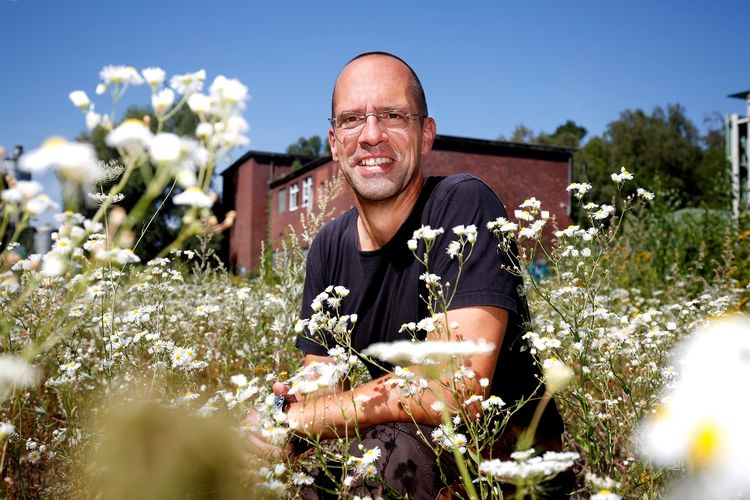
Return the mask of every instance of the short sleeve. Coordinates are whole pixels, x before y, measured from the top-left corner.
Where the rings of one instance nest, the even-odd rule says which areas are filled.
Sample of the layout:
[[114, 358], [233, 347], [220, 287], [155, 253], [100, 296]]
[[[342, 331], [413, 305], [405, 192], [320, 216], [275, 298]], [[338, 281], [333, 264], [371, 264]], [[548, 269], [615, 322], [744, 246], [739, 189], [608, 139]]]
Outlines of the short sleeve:
[[[449, 293], [453, 294], [449, 309], [473, 306], [494, 306], [522, 316], [527, 310], [519, 292], [522, 282], [519, 276], [511, 272], [511, 257], [498, 248], [498, 240], [487, 228], [487, 222], [506, 215], [506, 210], [496, 195], [484, 182], [467, 174], [447, 187], [446, 193], [437, 193], [439, 202], [434, 205], [426, 215], [432, 227], [442, 227], [445, 232], [436, 239], [430, 257], [430, 272], [439, 275], [443, 283], [450, 282]], [[463, 265], [458, 284], [458, 259], [449, 255], [447, 248], [451, 242], [458, 239], [452, 228], [473, 225], [477, 228], [477, 239], [470, 256]]]

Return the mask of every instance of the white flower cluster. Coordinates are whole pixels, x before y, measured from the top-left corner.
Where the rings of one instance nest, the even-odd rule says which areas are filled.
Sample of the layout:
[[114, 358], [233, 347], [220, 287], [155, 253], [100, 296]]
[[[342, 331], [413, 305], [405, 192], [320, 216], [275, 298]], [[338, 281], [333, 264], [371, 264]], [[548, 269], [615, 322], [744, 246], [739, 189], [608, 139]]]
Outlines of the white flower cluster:
[[407, 247], [413, 252], [417, 250], [419, 240], [424, 240], [427, 246], [427, 251], [429, 251], [437, 236], [444, 233], [443, 227], [434, 229], [429, 226], [423, 226], [413, 232], [412, 238], [407, 243]]
[[586, 474], [585, 479], [590, 488], [596, 492], [590, 498], [590, 500], [619, 500], [622, 498], [612, 490], [618, 490], [622, 484], [608, 477], [601, 477], [589, 472]]
[[650, 201], [654, 199], [655, 197], [654, 193], [648, 191], [642, 188], [637, 188], [636, 192], [637, 196], [646, 201]]
[[41, 184], [35, 181], [17, 181], [8, 188], [0, 192], [0, 199], [7, 204], [4, 208], [8, 210], [18, 210], [29, 213], [31, 215], [38, 215], [47, 210], [56, 209], [60, 206], [53, 201], [43, 192], [43, 188]]
[[633, 180], [633, 174], [627, 171], [623, 165], [619, 173], [611, 173], [611, 180], [618, 184], [621, 184], [628, 180]]
[[[346, 344], [350, 333], [358, 318], [356, 314], [346, 315], [340, 315], [339, 310], [342, 300], [349, 294], [349, 290], [343, 286], [335, 286], [331, 285], [315, 297], [311, 303], [313, 313], [309, 319], [301, 319], [297, 321], [294, 327], [295, 332], [299, 334], [307, 330], [313, 338], [323, 343], [327, 341], [327, 334], [331, 335], [336, 339], [340, 340], [342, 344]], [[326, 345], [327, 349], [331, 347]]]
[[568, 187], [567, 185], [566, 191], [572, 191], [577, 199], [581, 200], [587, 192], [591, 190], [592, 186], [591, 184], [585, 182], [581, 183], [571, 183]]
[[431, 436], [433, 441], [435, 442], [444, 449], [452, 452], [455, 448], [461, 454], [465, 454], [468, 444], [468, 440], [465, 434], [458, 433], [452, 425], [441, 424], [433, 430]]
[[67, 212], [54, 217], [60, 224], [57, 230], [50, 235], [53, 242], [51, 250], [44, 255], [33, 254], [15, 264], [10, 270], [32, 274], [37, 272], [46, 277], [56, 277], [61, 275], [67, 270], [82, 271], [84, 264], [91, 260], [104, 264], [111, 264], [123, 265], [140, 262], [140, 258], [129, 248], [116, 248], [107, 242], [102, 223], [95, 223], [79, 214]]
[[333, 358], [334, 363], [324, 362], [312, 362], [303, 367], [288, 380], [290, 387], [289, 394], [299, 394], [303, 395], [326, 389], [334, 385], [343, 379], [355, 365], [360, 364], [359, 357], [349, 353], [342, 347], [339, 346], [328, 350], [328, 355]]
[[486, 227], [502, 241], [504, 237], [511, 237], [517, 235], [518, 239], [538, 239], [541, 235], [542, 230], [551, 216], [547, 210], [541, 210], [541, 202], [534, 197], [524, 201], [514, 213], [517, 223], [512, 222], [504, 217], [499, 217], [487, 223]]
[[376, 343], [371, 345], [361, 353], [393, 364], [436, 364], [453, 359], [458, 359], [490, 353], [494, 350], [494, 344], [481, 340], [444, 341], [434, 340], [416, 341], [405, 340], [386, 343]]
[[392, 375], [386, 382], [386, 384], [398, 387], [404, 397], [416, 396], [429, 387], [429, 383], [425, 378], [419, 377], [407, 367], [395, 366], [393, 370]]
[[223, 391], [218, 392], [226, 403], [228, 409], [232, 409], [238, 404], [242, 403], [254, 396], [260, 394], [259, 380], [255, 376], [250, 382], [244, 374], [238, 374], [230, 377], [230, 381], [235, 387], [235, 392]]
[[105, 193], [87, 193], [88, 198], [101, 205], [105, 203], [115, 204], [123, 200], [125, 196], [121, 193], [113, 196], [113, 195]]
[[[171, 88], [162, 88], [166, 78], [165, 70], [155, 67], [143, 69], [142, 76], [133, 67], [109, 65], [100, 72], [101, 82], [95, 92], [102, 95], [109, 87], [116, 102], [129, 86], [146, 83], [150, 86], [152, 106], [160, 121], [185, 104], [201, 119], [196, 131], [199, 141], [165, 132], [152, 133], [147, 124], [137, 119], [128, 119], [113, 129], [112, 118], [95, 113], [93, 103], [84, 91], [76, 90], [69, 94], [70, 100], [86, 114], [86, 123], [89, 130], [101, 125], [110, 132], [106, 136], [106, 145], [118, 149], [125, 163], [134, 162], [147, 158], [157, 167], [167, 168], [186, 191], [175, 197], [174, 203], [199, 207], [209, 207], [214, 203], [197, 184], [197, 171], [224, 155], [232, 148], [246, 146], [249, 141], [245, 134], [249, 127], [242, 114], [249, 96], [247, 88], [237, 80], [218, 75], [214, 80], [208, 95], [200, 94], [207, 76], [204, 70], [173, 76], [169, 82]], [[41, 147], [21, 156], [19, 167], [24, 171], [39, 172], [55, 165], [63, 177], [80, 181], [97, 182], [107, 176], [90, 144], [69, 143], [58, 136], [47, 140]], [[106, 202], [106, 198], [94, 196], [96, 202]], [[176, 94], [183, 94], [183, 99], [176, 103]]]
[[262, 467], [255, 473], [259, 479], [257, 486], [269, 493], [263, 496], [264, 498], [268, 496], [275, 498], [282, 498], [287, 496], [287, 485], [284, 479], [287, 468], [285, 464], [280, 463], [271, 468], [267, 467]]
[[566, 228], [567, 229], [555, 231], [554, 235], [559, 238], [565, 237], [570, 238], [581, 238], [582, 240], [587, 242], [592, 240], [595, 235], [599, 233], [599, 229], [595, 227], [591, 227], [587, 229], [582, 229], [577, 225], [571, 225]]
[[358, 446], [362, 456], [350, 456], [347, 461], [347, 466], [354, 467], [352, 474], [345, 479], [350, 483], [358, 477], [372, 478], [376, 476], [378, 472], [375, 462], [381, 457], [381, 451], [379, 447], [370, 448], [368, 449], [361, 444]]
[[472, 224], [467, 226], [461, 225], [456, 226], [452, 230], [454, 234], [460, 238], [464, 238], [465, 237], [468, 242], [472, 244], [476, 242], [477, 236], [477, 230], [476, 225]]
[[46, 454], [46, 458], [51, 460], [56, 457], [56, 452], [48, 449], [47, 445], [42, 444], [30, 438], [26, 440], [25, 448], [27, 453], [23, 459], [26, 462], [32, 464], [37, 464]]
[[511, 453], [512, 460], [504, 461], [497, 459], [482, 462], [479, 466], [479, 471], [484, 474], [492, 476], [504, 482], [515, 483], [532, 480], [538, 483], [552, 478], [561, 472], [573, 466], [575, 460], [579, 459], [579, 454], [575, 452], [546, 452], [541, 456], [533, 456], [534, 449]]
[[466, 226], [462, 225], [455, 226], [452, 230], [455, 235], [458, 236], [458, 240], [451, 241], [446, 249], [447, 253], [452, 260], [457, 257], [462, 258], [467, 242], [473, 249], [473, 247], [477, 240], [477, 228], [474, 224]]

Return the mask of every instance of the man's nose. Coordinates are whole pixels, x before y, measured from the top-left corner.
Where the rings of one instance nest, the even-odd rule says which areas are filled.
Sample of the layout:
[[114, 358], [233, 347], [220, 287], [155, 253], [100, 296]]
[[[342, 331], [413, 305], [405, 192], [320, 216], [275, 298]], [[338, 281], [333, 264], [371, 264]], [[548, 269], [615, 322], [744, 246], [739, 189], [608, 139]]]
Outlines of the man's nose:
[[373, 114], [371, 114], [366, 117], [364, 125], [359, 137], [359, 142], [364, 144], [375, 145], [387, 139], [387, 135], [377, 116]]

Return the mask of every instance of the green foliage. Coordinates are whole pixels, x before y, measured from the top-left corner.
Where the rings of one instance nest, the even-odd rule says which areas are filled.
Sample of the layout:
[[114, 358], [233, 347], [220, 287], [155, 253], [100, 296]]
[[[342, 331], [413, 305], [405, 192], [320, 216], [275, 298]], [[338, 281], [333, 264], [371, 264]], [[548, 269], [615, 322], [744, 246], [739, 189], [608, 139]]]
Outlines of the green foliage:
[[610, 122], [603, 136], [591, 138], [575, 156], [573, 177], [576, 182], [590, 182], [594, 187], [592, 197], [594, 201], [602, 203], [611, 201], [613, 195], [612, 186], [608, 181], [611, 165], [624, 165], [628, 170], [638, 172], [639, 182], [659, 194], [671, 192], [681, 193], [675, 208], [690, 207], [726, 208], [730, 191], [724, 148], [723, 129], [711, 128], [702, 138], [693, 123], [685, 115], [684, 108], [678, 105], [668, 105], [666, 109], [658, 107], [650, 114], [639, 109], [623, 111], [617, 120]]
[[578, 125], [573, 120], [569, 120], [562, 125], [558, 126], [553, 134], [547, 134], [541, 133], [536, 137], [536, 142], [540, 144], [553, 146], [573, 148], [578, 148], [587, 133], [587, 129]]
[[[573, 165], [573, 182], [589, 182], [593, 187], [590, 198], [599, 203], [611, 203], [615, 195], [615, 188], [610, 181], [612, 165], [621, 165], [638, 174], [639, 182], [658, 194], [680, 193], [674, 208], [697, 207], [726, 209], [730, 201], [729, 174], [725, 150], [723, 120], [717, 115], [709, 116], [706, 121], [708, 130], [702, 137], [696, 126], [686, 115], [683, 106], [669, 103], [666, 108], [656, 107], [650, 114], [640, 109], [622, 111], [619, 118], [609, 123], [604, 135], [592, 137], [583, 143], [587, 130], [569, 119], [552, 133], [536, 132], [522, 123], [515, 127], [509, 141], [580, 149], [575, 153]], [[574, 220], [581, 221], [584, 214], [574, 208]], [[498, 140], [507, 140], [501, 135]]]
[[510, 137], [506, 139], [502, 134], [497, 139], [502, 141], [506, 140], [511, 142], [526, 143], [533, 143], [535, 136], [533, 130], [529, 128], [522, 123], [518, 123], [515, 128], [513, 132]]
[[322, 152], [322, 146], [323, 146], [321, 137], [317, 135], [313, 135], [308, 138], [300, 137], [297, 142], [287, 147], [287, 153], [291, 155], [314, 157], [320, 156]]
[[750, 264], [747, 239], [750, 234], [750, 218], [746, 213], [734, 220], [728, 210], [701, 208], [679, 208], [680, 202], [677, 192], [671, 195], [661, 199], [657, 198], [647, 210], [636, 210], [635, 216], [627, 218], [623, 226], [623, 232], [609, 265], [620, 286], [627, 288], [637, 288], [648, 294], [657, 293], [669, 293], [676, 288], [695, 294], [704, 289], [708, 283], [722, 283], [729, 287], [736, 282], [747, 282], [750, 277]]
[[561, 147], [578, 148], [582, 140], [587, 135], [587, 129], [578, 125], [573, 120], [569, 120], [557, 127], [554, 133], [548, 134], [542, 132], [535, 134], [532, 129], [521, 123], [516, 126], [510, 138], [506, 139], [501, 135], [498, 140], [507, 140], [511, 142], [530, 143]]

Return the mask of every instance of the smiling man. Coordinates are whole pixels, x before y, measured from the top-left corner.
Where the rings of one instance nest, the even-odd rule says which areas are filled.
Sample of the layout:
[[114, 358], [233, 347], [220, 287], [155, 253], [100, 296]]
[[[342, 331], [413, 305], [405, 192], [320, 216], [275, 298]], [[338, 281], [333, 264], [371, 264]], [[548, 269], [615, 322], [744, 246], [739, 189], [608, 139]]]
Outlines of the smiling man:
[[[420, 276], [426, 271], [406, 244], [421, 226], [444, 227], [445, 233], [437, 236], [429, 270], [456, 288], [448, 313], [448, 320], [459, 324], [455, 339], [485, 341], [495, 346], [489, 352], [468, 358], [465, 363], [475, 374], [468, 389], [475, 394], [499, 396], [510, 405], [533, 394], [538, 387], [537, 373], [527, 349], [522, 351], [520, 337], [528, 317], [525, 301], [519, 292], [522, 282], [504, 267], [512, 263], [509, 256], [497, 251], [497, 242], [485, 228], [487, 222], [506, 214], [496, 195], [481, 181], [469, 175], [424, 178], [420, 165], [421, 158], [430, 152], [436, 133], [436, 122], [429, 116], [423, 88], [416, 74], [404, 61], [390, 54], [377, 52], [356, 56], [342, 70], [333, 89], [330, 137], [332, 155], [355, 194], [355, 208], [325, 226], [309, 248], [302, 317], [311, 317], [313, 299], [328, 286], [342, 285], [350, 291], [340, 304], [340, 314], [357, 314], [358, 319], [352, 331], [351, 346], [359, 353], [374, 343], [410, 339], [401, 326], [428, 317], [427, 290]], [[394, 490], [411, 498], [435, 498], [442, 488], [458, 479], [450, 452], [442, 456], [443, 481], [433, 451], [423, 439], [429, 439], [433, 426], [440, 424], [440, 414], [433, 411], [428, 394], [441, 392], [439, 380], [431, 380], [419, 404], [388, 381], [393, 376], [374, 364], [366, 363], [373, 380], [361, 386], [307, 396], [304, 401], [288, 396], [288, 420], [296, 423], [298, 434], [326, 438], [354, 434], [356, 424], [360, 439], [350, 450], [379, 448], [380, 455], [376, 463], [380, 477]], [[465, 263], [457, 286], [458, 264], [445, 250], [452, 239], [452, 227], [474, 224], [480, 230], [471, 258]], [[335, 339], [304, 331], [298, 337], [295, 345], [305, 353], [305, 363], [333, 361], [327, 350], [336, 345]], [[552, 449], [559, 448], [562, 425], [552, 403], [537, 433], [537, 445]], [[502, 441], [499, 457], [513, 450], [518, 431], [526, 427], [535, 405], [531, 404], [516, 412]], [[352, 485], [352, 494], [379, 494], [378, 483], [362, 480]], [[273, 390], [284, 396], [289, 389], [279, 382]], [[320, 492], [311, 487], [306, 493], [313, 497]]]

